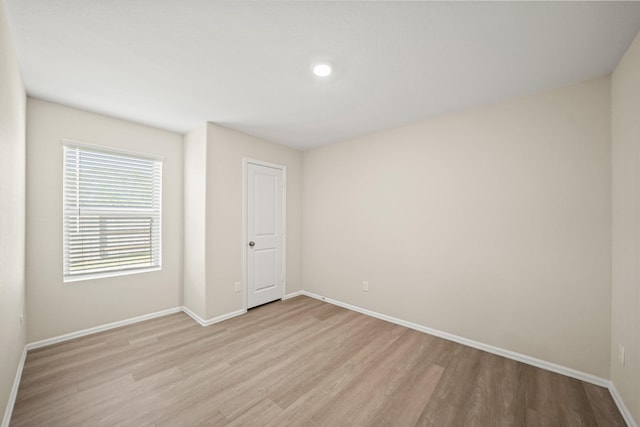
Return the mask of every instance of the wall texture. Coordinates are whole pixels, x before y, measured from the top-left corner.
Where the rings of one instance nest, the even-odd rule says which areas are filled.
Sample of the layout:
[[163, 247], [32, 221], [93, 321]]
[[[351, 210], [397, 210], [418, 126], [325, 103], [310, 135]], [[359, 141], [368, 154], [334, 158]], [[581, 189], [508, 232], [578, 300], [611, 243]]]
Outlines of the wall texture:
[[[36, 99], [29, 97], [27, 105], [27, 254], [26, 274], [29, 318], [28, 337], [30, 342], [166, 309], [181, 306], [183, 223], [183, 139], [181, 135]], [[161, 271], [68, 283], [63, 283], [62, 262], [62, 138], [141, 153], [163, 156], [163, 215], [162, 236], [163, 266]]]
[[25, 314], [25, 112], [26, 96], [16, 55], [13, 47], [2, 0], [0, 0], [0, 350], [0, 422], [5, 411], [26, 340], [26, 327], [20, 321], [21, 314]]
[[205, 246], [206, 214], [205, 210], [206, 200], [207, 148], [207, 125], [203, 124], [186, 135], [184, 139], [184, 272], [183, 292], [184, 305], [189, 309], [202, 318], [206, 318], [206, 262]]
[[301, 212], [302, 182], [302, 152], [294, 149], [262, 140], [233, 130], [209, 123], [207, 128], [206, 243], [207, 317], [211, 318], [242, 309], [244, 305], [244, 293], [234, 293], [234, 283], [242, 280], [242, 259], [243, 255], [242, 232], [242, 196], [243, 192], [242, 159], [246, 157], [287, 166], [287, 196], [286, 219], [287, 226], [286, 275], [286, 292], [291, 293], [302, 289], [301, 271], [302, 265], [302, 243]]
[[[412, 322], [600, 376], [609, 378], [611, 250], [610, 79], [604, 78], [475, 110], [449, 115], [304, 153], [303, 196], [303, 280], [305, 290]], [[362, 281], [369, 281], [369, 292], [362, 292]]]
[[[613, 210], [612, 271], [611, 364], [611, 380], [621, 395], [636, 422], [640, 422], [640, 232], [639, 182], [640, 172], [639, 162], [640, 132], [640, 35], [638, 35], [612, 75], [612, 118]], [[625, 366], [621, 365], [618, 360], [618, 345], [624, 345], [626, 356]]]

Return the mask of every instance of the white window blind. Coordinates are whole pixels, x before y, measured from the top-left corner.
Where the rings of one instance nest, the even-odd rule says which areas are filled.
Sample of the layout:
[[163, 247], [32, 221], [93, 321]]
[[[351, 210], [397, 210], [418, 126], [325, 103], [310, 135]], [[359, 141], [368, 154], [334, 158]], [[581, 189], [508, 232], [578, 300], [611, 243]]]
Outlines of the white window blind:
[[140, 269], [147, 269], [161, 266], [161, 200], [162, 162], [159, 160], [64, 144], [64, 210], [63, 231], [64, 253], [64, 279], [72, 279], [77, 277]]

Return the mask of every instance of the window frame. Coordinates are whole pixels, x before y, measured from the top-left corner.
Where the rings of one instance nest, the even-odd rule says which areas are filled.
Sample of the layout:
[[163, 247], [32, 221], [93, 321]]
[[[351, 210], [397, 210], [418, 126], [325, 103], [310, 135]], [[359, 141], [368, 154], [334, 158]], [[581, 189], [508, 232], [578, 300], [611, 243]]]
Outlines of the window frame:
[[[158, 271], [162, 271], [163, 259], [162, 228], [163, 204], [162, 200], [163, 188], [164, 157], [152, 154], [88, 143], [67, 139], [62, 139], [62, 163], [63, 168], [62, 175], [62, 241], [63, 257], [62, 268], [63, 282], [65, 283], [137, 274]], [[157, 192], [157, 208], [130, 208], [96, 207], [84, 208], [78, 216], [87, 215], [107, 215], [113, 218], [118, 217], [127, 218], [157, 216], [158, 221], [156, 242], [151, 241], [151, 251], [152, 263], [157, 257], [157, 265], [134, 267], [125, 266], [122, 268], [105, 271], [93, 271], [82, 273], [69, 274], [68, 241], [67, 219], [68, 215], [73, 215], [68, 209], [66, 204], [67, 196], [67, 148], [89, 151], [96, 153], [126, 157], [137, 160], [151, 161], [159, 164], [159, 178], [157, 182], [157, 188], [153, 187], [150, 192]], [[154, 242], [157, 250], [157, 255], [154, 254]]]

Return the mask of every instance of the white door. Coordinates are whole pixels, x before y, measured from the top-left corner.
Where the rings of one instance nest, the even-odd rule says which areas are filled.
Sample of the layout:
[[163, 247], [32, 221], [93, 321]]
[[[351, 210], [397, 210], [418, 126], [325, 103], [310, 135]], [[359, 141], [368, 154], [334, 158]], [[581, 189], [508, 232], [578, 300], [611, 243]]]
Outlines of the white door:
[[247, 265], [247, 309], [252, 307], [283, 298], [285, 283], [284, 264], [284, 243], [285, 235], [284, 212], [284, 196], [285, 192], [284, 167], [275, 165], [257, 164], [248, 160], [245, 179], [247, 200], [246, 205], [246, 240], [245, 245]]

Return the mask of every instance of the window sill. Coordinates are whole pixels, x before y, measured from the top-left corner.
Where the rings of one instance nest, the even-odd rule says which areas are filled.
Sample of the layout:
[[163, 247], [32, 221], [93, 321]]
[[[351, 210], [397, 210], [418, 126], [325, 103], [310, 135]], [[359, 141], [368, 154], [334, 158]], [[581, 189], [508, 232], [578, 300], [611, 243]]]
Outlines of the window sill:
[[62, 279], [64, 283], [70, 283], [91, 280], [123, 276], [157, 271], [161, 271], [162, 267], [151, 267], [149, 268], [135, 269], [129, 270], [115, 271], [82, 275], [76, 276], [66, 276]]

